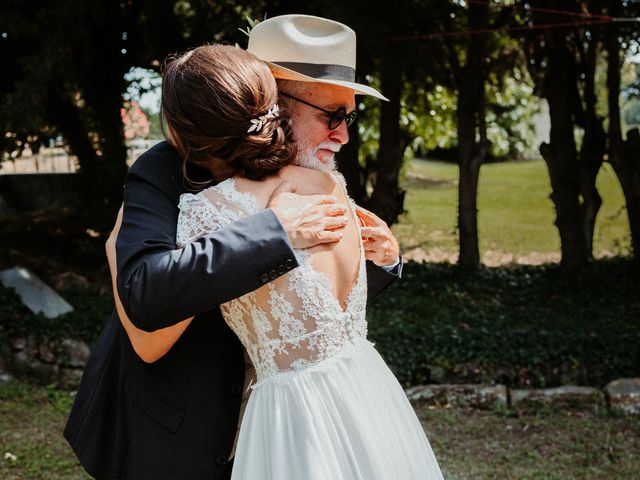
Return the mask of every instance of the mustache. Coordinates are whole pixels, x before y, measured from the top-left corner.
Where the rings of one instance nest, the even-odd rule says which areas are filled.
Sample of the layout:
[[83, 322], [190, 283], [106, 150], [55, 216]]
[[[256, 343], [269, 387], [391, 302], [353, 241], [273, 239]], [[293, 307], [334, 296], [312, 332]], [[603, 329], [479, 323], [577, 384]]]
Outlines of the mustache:
[[324, 141], [318, 145], [312, 151], [316, 152], [319, 150], [324, 149], [329, 150], [335, 153], [339, 152], [342, 146], [342, 144], [335, 142], [328, 141]]

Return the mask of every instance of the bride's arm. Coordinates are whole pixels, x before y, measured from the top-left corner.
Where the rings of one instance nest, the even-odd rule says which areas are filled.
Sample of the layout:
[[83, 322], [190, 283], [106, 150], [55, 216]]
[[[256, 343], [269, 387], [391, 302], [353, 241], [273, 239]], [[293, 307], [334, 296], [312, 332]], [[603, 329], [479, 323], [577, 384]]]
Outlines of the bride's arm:
[[136, 327], [127, 316], [115, 288], [114, 289], [114, 294], [116, 310], [118, 315], [136, 354], [146, 363], [152, 363], [158, 360], [168, 352], [190, 324], [194, 317], [189, 318], [171, 326], [151, 332], [147, 332]]
[[122, 325], [125, 330], [135, 352], [145, 363], [153, 363], [165, 355], [184, 332], [194, 318], [192, 317], [184, 320], [168, 327], [151, 332], [147, 332], [136, 327], [131, 321], [126, 313], [119, 296], [116, 284], [116, 275], [117, 269], [115, 253], [115, 243], [122, 218], [122, 207], [119, 212], [115, 227], [108, 239], [105, 246], [111, 275], [113, 293], [116, 311]]

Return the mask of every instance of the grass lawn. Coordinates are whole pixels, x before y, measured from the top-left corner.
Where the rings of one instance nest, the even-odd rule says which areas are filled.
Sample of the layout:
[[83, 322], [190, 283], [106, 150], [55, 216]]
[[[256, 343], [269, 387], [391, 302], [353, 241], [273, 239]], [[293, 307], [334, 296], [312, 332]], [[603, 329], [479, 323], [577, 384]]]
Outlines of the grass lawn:
[[454, 409], [422, 410], [419, 414], [446, 480], [491, 479], [563, 480], [574, 479], [636, 479], [640, 470], [640, 419], [618, 418], [607, 415], [598, 416], [579, 412], [542, 412], [536, 415], [512, 415], [504, 413]]
[[[640, 469], [640, 419], [565, 412], [549, 412], [520, 416], [506, 412], [489, 412], [455, 409], [423, 409], [418, 412], [442, 469], [446, 480], [481, 479], [595, 479], [634, 478]], [[0, 477], [4, 480], [63, 480], [88, 479], [60, 434], [73, 399], [70, 394], [45, 387], [36, 387], [22, 383], [11, 383], [0, 387]]]
[[[483, 165], [481, 169], [478, 199], [480, 248], [485, 262], [501, 254], [509, 254], [519, 257], [535, 254], [543, 254], [543, 260], [559, 260], [560, 242], [558, 232], [554, 225], [555, 215], [554, 207], [549, 197], [551, 190], [546, 164], [541, 160]], [[409, 252], [415, 248], [427, 252], [432, 260], [451, 260], [457, 252], [457, 189], [458, 169], [456, 165], [431, 161], [415, 160], [409, 165], [403, 186], [407, 189], [405, 208], [407, 212], [393, 229], [398, 236], [404, 250]], [[597, 219], [594, 247], [596, 257], [614, 254], [627, 254], [630, 250], [630, 236], [623, 195], [615, 175], [610, 165], [604, 164], [599, 174], [597, 185], [603, 200], [603, 205]]]
[[4, 480], [21, 480], [25, 479], [50, 480], [57, 479], [74, 480], [91, 478], [83, 471], [61, 433], [73, 401], [71, 394], [47, 387], [35, 387], [23, 383], [12, 382], [0, 386], [0, 478]]

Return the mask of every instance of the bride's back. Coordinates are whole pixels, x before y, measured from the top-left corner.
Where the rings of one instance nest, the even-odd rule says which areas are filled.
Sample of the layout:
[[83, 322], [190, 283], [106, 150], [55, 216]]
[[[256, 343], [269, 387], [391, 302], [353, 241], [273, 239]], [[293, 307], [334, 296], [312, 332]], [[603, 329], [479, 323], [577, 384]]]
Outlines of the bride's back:
[[240, 338], [251, 358], [259, 380], [274, 373], [304, 369], [341, 351], [352, 338], [366, 337], [366, 273], [354, 208], [350, 204], [339, 176], [291, 166], [282, 169], [280, 173], [259, 181], [237, 178], [227, 180], [196, 195], [186, 194], [181, 197], [177, 244], [183, 245], [238, 219], [265, 209], [272, 192], [286, 179], [298, 188], [297, 193], [331, 195], [347, 206], [347, 225], [343, 231], [343, 238], [338, 242], [295, 251], [299, 266], [276, 278], [254, 291], [220, 306], [225, 320]]
[[302, 195], [328, 195], [336, 197], [341, 204], [347, 207], [346, 217], [347, 221], [345, 228], [341, 230], [342, 237], [340, 241], [316, 245], [307, 250], [311, 255], [314, 268], [328, 279], [332, 287], [333, 294], [344, 310], [346, 299], [357, 281], [359, 271], [360, 255], [360, 235], [355, 222], [358, 220], [347, 196], [343, 178], [338, 174], [333, 174], [296, 166], [288, 166], [281, 169], [279, 173], [260, 181], [253, 181], [239, 177], [234, 178], [238, 190], [250, 193], [255, 196], [261, 208], [265, 208], [274, 190], [285, 180], [290, 182], [296, 189], [296, 193]]

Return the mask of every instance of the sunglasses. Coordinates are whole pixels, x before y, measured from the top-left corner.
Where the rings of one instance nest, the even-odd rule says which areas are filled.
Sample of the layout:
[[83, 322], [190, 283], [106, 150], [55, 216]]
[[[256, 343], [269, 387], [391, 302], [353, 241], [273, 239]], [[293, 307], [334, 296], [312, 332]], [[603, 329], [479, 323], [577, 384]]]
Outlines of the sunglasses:
[[347, 126], [351, 126], [357, 117], [357, 111], [355, 110], [347, 113], [345, 107], [341, 107], [334, 111], [330, 111], [317, 106], [298, 98], [284, 92], [279, 92], [279, 94], [297, 101], [321, 111], [328, 116], [328, 126], [331, 131], [339, 127], [343, 120]]

